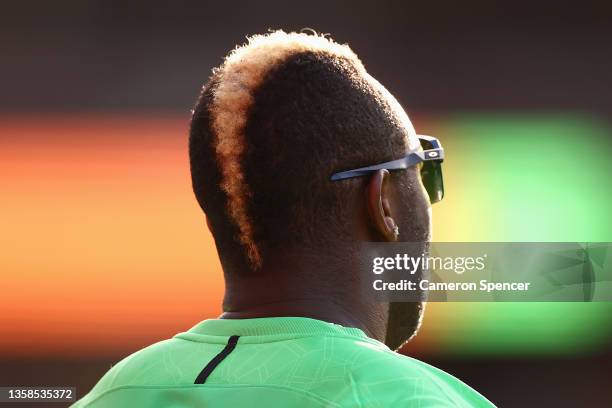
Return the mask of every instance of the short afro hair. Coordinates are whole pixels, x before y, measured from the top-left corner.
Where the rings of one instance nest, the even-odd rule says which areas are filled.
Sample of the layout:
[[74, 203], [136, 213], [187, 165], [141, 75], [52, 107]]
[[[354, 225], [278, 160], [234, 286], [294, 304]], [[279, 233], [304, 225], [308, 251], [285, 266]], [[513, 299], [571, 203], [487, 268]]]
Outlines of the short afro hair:
[[330, 225], [330, 216], [337, 220], [345, 219], [345, 204], [347, 189], [354, 189], [359, 182], [354, 180], [334, 184], [329, 179], [333, 172], [399, 158], [411, 147], [407, 132], [408, 118], [395, 99], [370, 75], [350, 48], [321, 35], [275, 31], [267, 34], [250, 37], [246, 44], [233, 50], [204, 86], [195, 106], [191, 123], [189, 145], [193, 189], [198, 201], [208, 218], [224, 269], [255, 270], [264, 265], [267, 255], [291, 245], [311, 245], [329, 235], [329, 228], [343, 229], [342, 225]]

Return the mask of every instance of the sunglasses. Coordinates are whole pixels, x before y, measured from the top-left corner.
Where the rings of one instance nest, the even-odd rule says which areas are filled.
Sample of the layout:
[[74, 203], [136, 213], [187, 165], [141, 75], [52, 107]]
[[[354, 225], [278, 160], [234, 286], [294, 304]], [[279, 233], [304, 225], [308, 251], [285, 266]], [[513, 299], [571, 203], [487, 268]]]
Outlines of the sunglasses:
[[423, 150], [418, 152], [411, 153], [400, 159], [360, 168], [336, 173], [331, 176], [331, 181], [335, 181], [367, 175], [381, 169], [392, 170], [401, 170], [422, 163], [421, 171], [420, 171], [423, 184], [428, 194], [431, 204], [441, 201], [444, 195], [444, 191], [441, 164], [444, 158], [444, 151], [438, 139], [430, 136], [418, 135]]

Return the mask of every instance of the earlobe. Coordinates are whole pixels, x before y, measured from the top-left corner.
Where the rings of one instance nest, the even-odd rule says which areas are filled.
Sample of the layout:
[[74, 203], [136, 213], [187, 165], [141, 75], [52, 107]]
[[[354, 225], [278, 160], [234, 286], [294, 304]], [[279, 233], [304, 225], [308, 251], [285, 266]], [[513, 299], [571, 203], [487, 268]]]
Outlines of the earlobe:
[[397, 224], [391, 215], [391, 210], [388, 198], [385, 193], [385, 184], [390, 176], [388, 171], [383, 169], [377, 171], [371, 176], [367, 186], [366, 199], [369, 220], [377, 235], [381, 236], [386, 241], [398, 241], [399, 231]]

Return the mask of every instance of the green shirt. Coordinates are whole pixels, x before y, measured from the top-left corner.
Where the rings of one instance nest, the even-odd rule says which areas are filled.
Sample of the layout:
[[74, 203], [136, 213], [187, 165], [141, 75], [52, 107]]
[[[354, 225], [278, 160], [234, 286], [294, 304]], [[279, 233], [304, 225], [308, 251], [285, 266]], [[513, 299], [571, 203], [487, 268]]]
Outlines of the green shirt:
[[363, 331], [307, 318], [285, 317], [236, 320], [205, 320], [188, 331], [139, 351], [112, 367], [91, 391], [72, 407], [107, 407], [236, 407], [369, 407], [489, 407], [494, 406], [478, 393], [454, 377], [420, 361], [395, 353], [383, 344], [366, 336]]

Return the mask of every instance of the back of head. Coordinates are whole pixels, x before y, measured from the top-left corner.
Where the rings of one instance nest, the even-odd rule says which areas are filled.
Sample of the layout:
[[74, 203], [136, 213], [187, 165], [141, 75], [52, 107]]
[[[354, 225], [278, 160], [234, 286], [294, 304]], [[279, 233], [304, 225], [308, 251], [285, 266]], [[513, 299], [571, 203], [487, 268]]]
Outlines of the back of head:
[[363, 180], [357, 179], [336, 183], [330, 182], [330, 175], [339, 170], [358, 167], [403, 157], [412, 142], [407, 133], [411, 126], [404, 112], [392, 96], [366, 72], [361, 62], [348, 46], [338, 44], [323, 36], [277, 31], [269, 34], [251, 37], [246, 45], [233, 50], [205, 85], [195, 107], [190, 132], [190, 158], [193, 186], [197, 199], [207, 216], [225, 272], [244, 273], [264, 267], [279, 255], [298, 248], [320, 254], [322, 248], [331, 248], [339, 242], [355, 243], [354, 208], [347, 204], [347, 198], [356, 193]]

